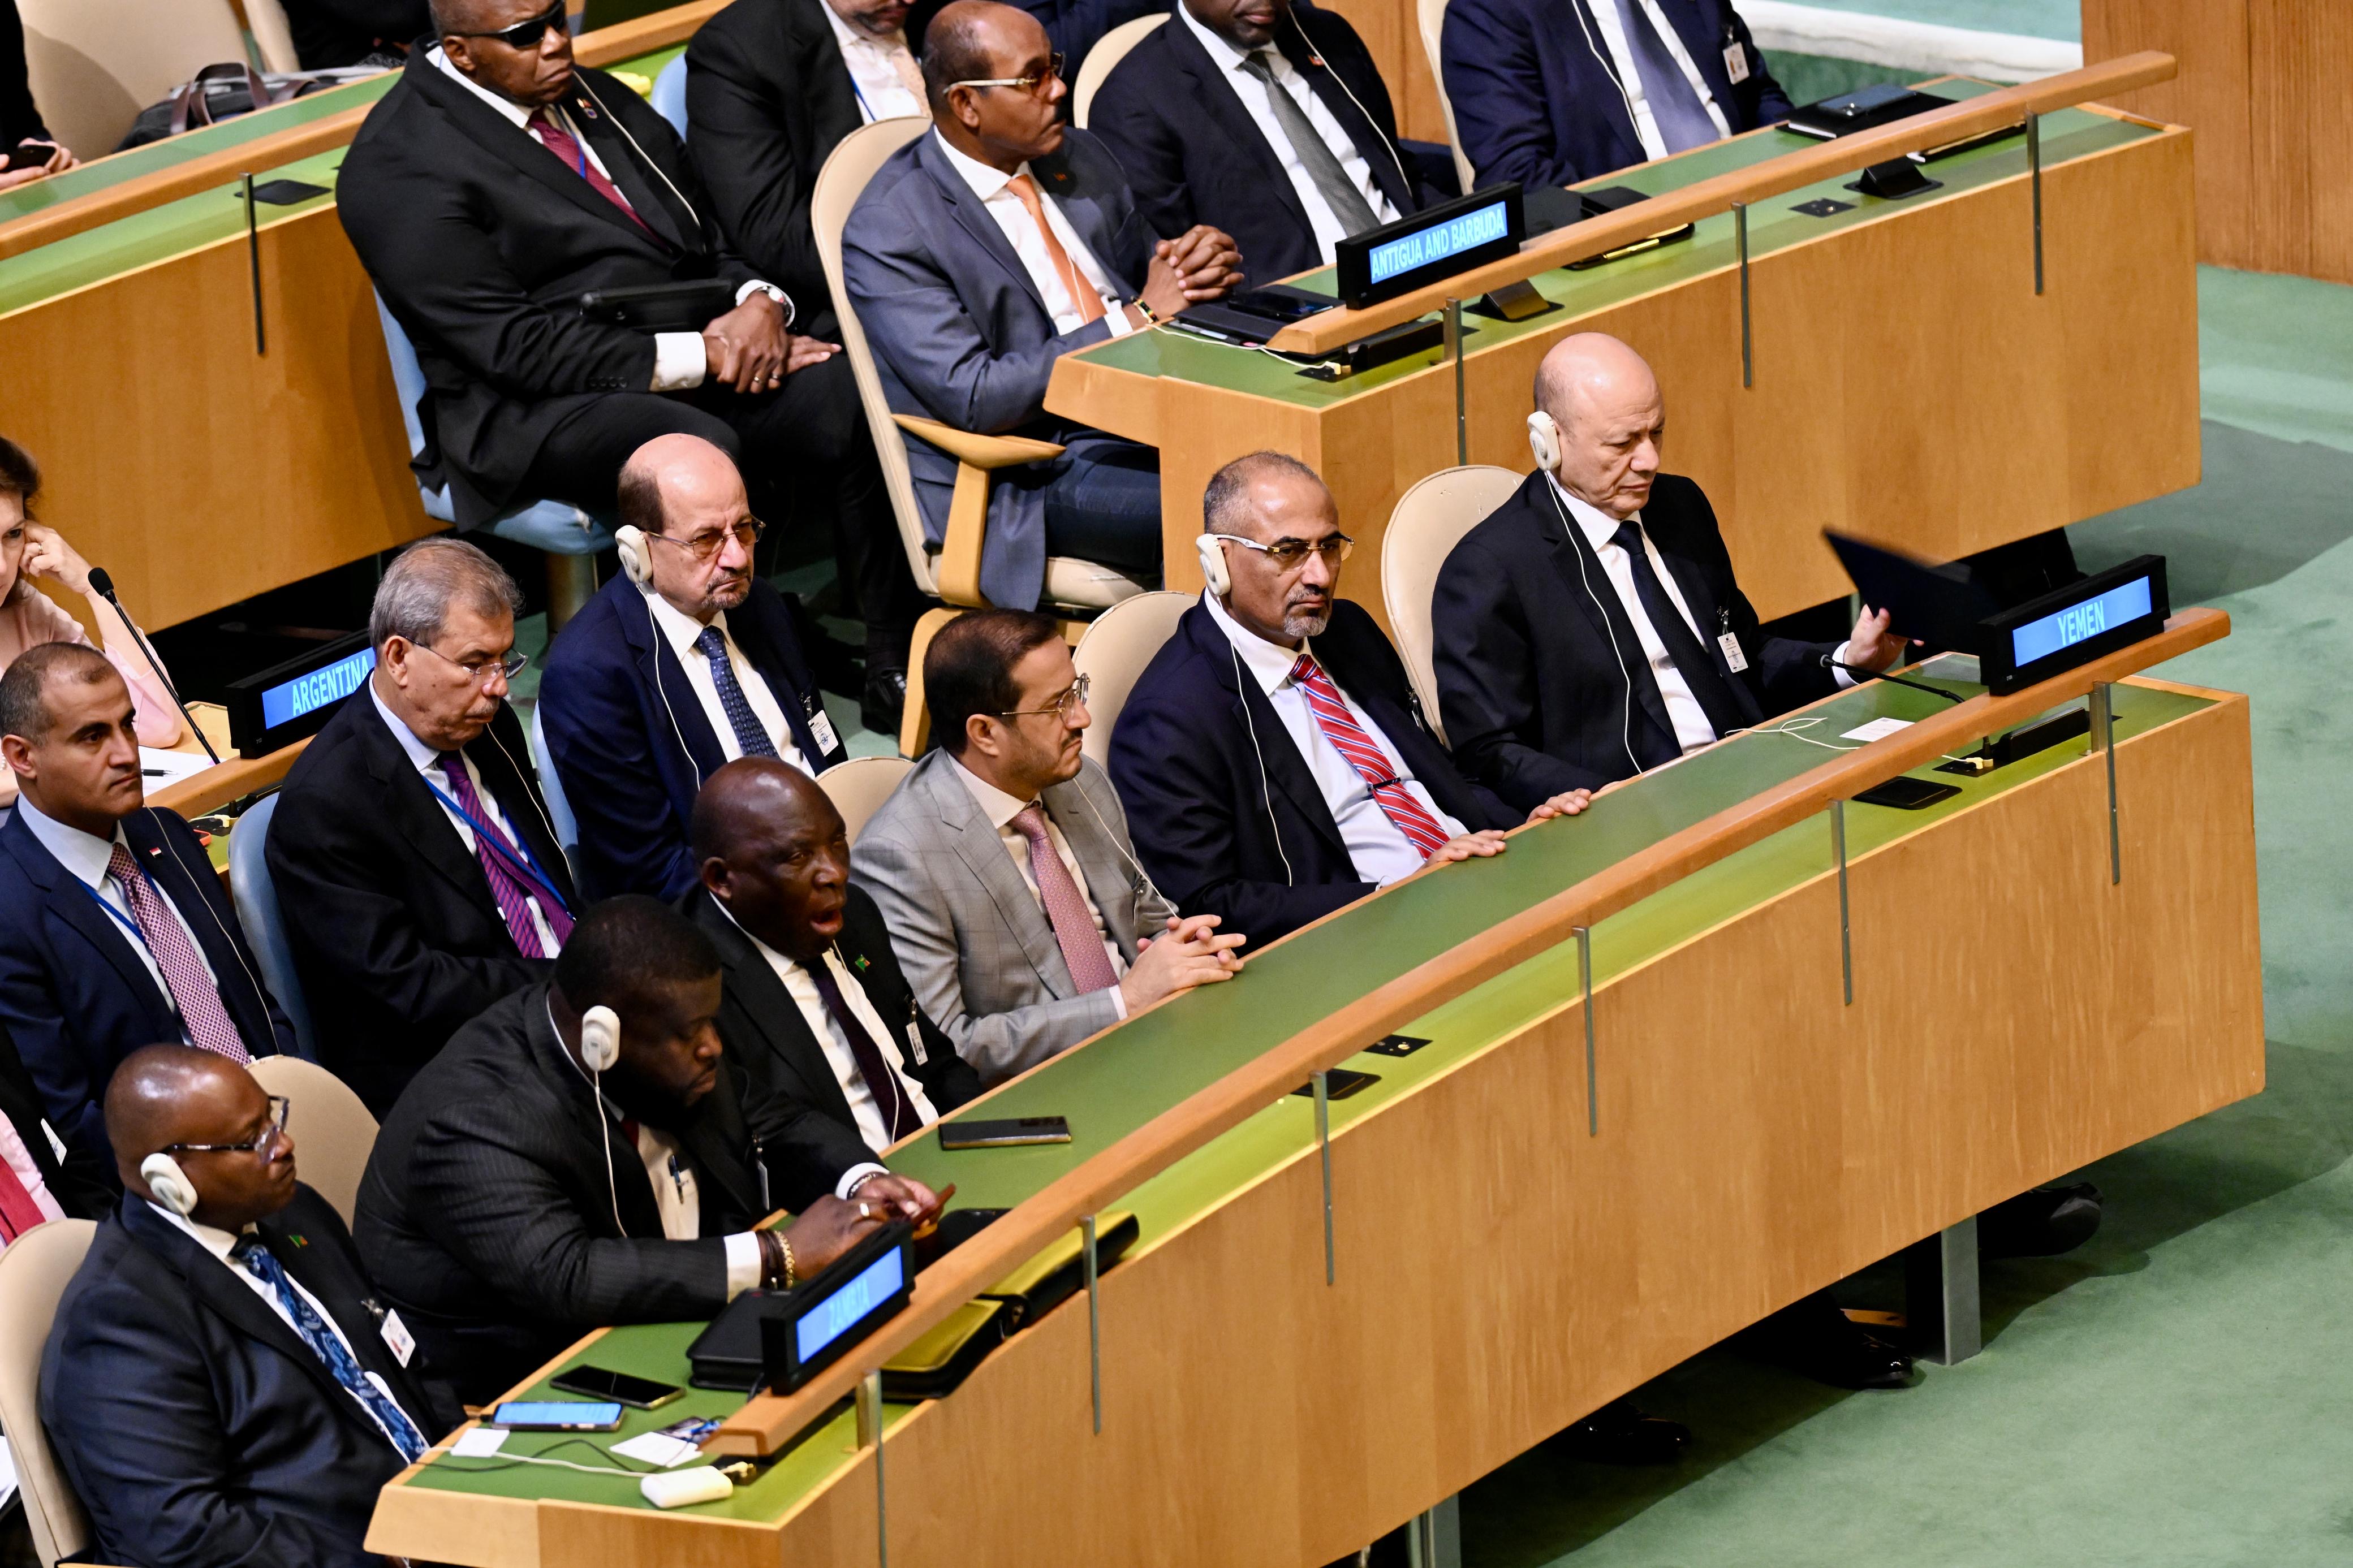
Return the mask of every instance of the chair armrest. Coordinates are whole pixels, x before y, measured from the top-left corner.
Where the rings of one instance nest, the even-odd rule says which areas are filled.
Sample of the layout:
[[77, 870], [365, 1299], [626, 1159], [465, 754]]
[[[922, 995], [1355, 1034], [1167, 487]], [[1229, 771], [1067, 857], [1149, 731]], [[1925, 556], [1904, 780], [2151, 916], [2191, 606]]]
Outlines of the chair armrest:
[[934, 420], [893, 414], [894, 422], [904, 431], [955, 457], [959, 467], [937, 567], [938, 590], [944, 604], [965, 607], [984, 607], [987, 603], [978, 585], [987, 519], [990, 469], [1058, 458], [1064, 449], [1060, 445], [1026, 437], [986, 436], [962, 431]]
[[985, 470], [1049, 459], [1060, 456], [1065, 448], [1059, 444], [1019, 437], [981, 435], [962, 431], [936, 421], [903, 415], [892, 416], [899, 427], [948, 453], [960, 462]]

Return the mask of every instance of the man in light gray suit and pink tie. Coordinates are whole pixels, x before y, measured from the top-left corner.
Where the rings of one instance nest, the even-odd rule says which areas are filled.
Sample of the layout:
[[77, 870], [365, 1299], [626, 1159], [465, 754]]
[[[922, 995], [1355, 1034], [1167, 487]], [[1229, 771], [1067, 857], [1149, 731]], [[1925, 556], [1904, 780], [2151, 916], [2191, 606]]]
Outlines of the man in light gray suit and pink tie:
[[923, 681], [940, 742], [869, 822], [851, 850], [854, 877], [881, 907], [898, 959], [922, 1007], [989, 1086], [1001, 1082], [1165, 997], [1238, 973], [1243, 934], [1218, 932], [1215, 915], [1181, 919], [1135, 863], [1124, 814], [1106, 774], [1082, 753], [1085, 687], [1050, 616], [1000, 608], [963, 616], [942, 630], [926, 651]]

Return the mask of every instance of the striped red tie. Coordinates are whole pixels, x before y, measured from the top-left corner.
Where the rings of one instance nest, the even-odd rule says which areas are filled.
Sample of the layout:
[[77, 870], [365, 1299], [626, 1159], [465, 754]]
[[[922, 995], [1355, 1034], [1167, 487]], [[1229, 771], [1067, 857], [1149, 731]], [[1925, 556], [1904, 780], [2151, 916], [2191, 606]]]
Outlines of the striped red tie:
[[1426, 859], [1451, 838], [1444, 827], [1410, 793], [1392, 771], [1379, 745], [1353, 717], [1335, 685], [1311, 656], [1302, 653], [1290, 674], [1306, 697], [1308, 705], [1325, 738], [1359, 775], [1382, 812]]

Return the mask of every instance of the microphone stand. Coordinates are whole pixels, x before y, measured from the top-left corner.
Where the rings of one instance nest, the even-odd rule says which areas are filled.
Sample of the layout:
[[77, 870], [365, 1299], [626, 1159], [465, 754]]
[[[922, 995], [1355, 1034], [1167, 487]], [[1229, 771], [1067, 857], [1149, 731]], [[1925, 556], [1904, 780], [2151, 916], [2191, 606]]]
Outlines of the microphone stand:
[[1859, 679], [1880, 679], [1939, 697], [1957, 705], [1967, 700], [1959, 695], [1932, 685], [1846, 663], [1828, 654], [1821, 656], [1823, 664], [1827, 667], [1844, 671]]
[[189, 729], [195, 735], [214, 764], [219, 764], [222, 759], [195, 721], [172, 682], [150, 642], [117, 596], [109, 574], [101, 568], [92, 567], [90, 573], [90, 584], [118, 613], [144, 653], [153, 672], [163, 684]]

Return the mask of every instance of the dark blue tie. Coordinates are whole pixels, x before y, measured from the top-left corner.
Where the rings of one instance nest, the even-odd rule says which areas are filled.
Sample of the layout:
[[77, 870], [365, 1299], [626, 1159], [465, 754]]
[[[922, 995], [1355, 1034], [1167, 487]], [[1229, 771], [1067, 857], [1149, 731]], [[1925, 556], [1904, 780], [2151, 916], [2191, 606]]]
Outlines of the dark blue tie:
[[282, 1267], [256, 1235], [239, 1237], [231, 1255], [269, 1288], [290, 1317], [297, 1332], [335, 1379], [370, 1412], [406, 1461], [414, 1462], [428, 1447], [427, 1441], [407, 1415], [368, 1378], [334, 1331], [290, 1282]]
[[1636, 61], [1644, 95], [1667, 151], [1672, 154], [1723, 139], [1662, 37], [1651, 25], [1641, 0], [1617, 0], [1630, 55]]
[[1674, 604], [1651, 563], [1639, 522], [1630, 520], [1620, 523], [1610, 541], [1627, 552], [1639, 599], [1653, 628], [1719, 739], [1746, 724], [1724, 675]]
[[723, 634], [714, 626], [706, 626], [697, 638], [695, 646], [707, 658], [717, 694], [744, 756], [776, 758], [780, 753], [765, 730], [736, 678], [727, 653]]

